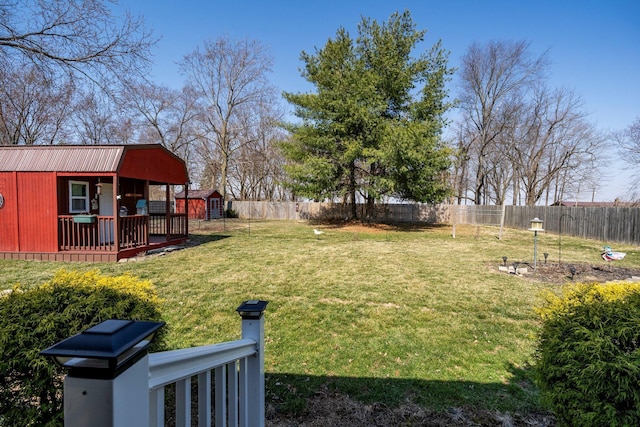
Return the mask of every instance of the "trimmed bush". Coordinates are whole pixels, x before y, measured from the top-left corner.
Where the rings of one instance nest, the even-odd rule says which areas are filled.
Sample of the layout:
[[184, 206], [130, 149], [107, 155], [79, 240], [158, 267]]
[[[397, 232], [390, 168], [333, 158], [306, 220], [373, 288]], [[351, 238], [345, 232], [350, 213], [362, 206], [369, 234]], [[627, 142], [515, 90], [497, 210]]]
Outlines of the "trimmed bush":
[[228, 218], [239, 218], [239, 215], [235, 210], [231, 209], [227, 209], [225, 212], [225, 217]]
[[[0, 407], [0, 426], [59, 426], [63, 425], [62, 400], [62, 383], [64, 371], [49, 359], [39, 355], [40, 351], [64, 339], [111, 318], [160, 321], [159, 301], [150, 281], [142, 281], [131, 275], [112, 277], [102, 276], [96, 271], [81, 273], [61, 270], [50, 281], [34, 288], [14, 287], [12, 292], [0, 298]], [[154, 346], [155, 351], [162, 347], [162, 328]]]
[[536, 374], [543, 396], [552, 406], [560, 425], [581, 426], [636, 426], [640, 424], [640, 283], [617, 282], [608, 284], [578, 284], [566, 287], [560, 296], [550, 293], [546, 294], [543, 306], [537, 309], [543, 321], [537, 355]]

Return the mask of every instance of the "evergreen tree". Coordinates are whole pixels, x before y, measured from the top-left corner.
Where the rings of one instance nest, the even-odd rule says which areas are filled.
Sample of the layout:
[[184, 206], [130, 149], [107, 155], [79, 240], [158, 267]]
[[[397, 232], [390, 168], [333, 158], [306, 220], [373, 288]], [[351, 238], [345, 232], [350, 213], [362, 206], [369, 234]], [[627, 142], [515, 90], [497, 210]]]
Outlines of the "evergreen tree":
[[356, 203], [359, 195], [371, 209], [375, 201], [387, 197], [420, 202], [440, 203], [449, 193], [446, 177], [451, 155], [441, 138], [445, 120], [444, 115], [451, 106], [447, 101], [445, 85], [453, 71], [447, 67], [447, 54], [438, 42], [428, 51], [415, 58], [411, 54], [424, 39], [425, 31], [417, 31], [409, 12], [395, 13], [383, 25], [364, 17], [358, 27], [358, 36], [355, 40], [341, 27], [334, 37], [312, 55], [303, 52], [301, 58], [305, 65], [302, 76], [316, 87], [316, 93], [284, 93], [285, 98], [295, 106], [295, 115], [301, 119], [300, 123], [287, 125], [293, 137], [281, 145], [289, 163], [286, 167], [292, 189], [296, 194], [316, 200], [340, 199], [352, 205], [352, 217], [356, 219]]

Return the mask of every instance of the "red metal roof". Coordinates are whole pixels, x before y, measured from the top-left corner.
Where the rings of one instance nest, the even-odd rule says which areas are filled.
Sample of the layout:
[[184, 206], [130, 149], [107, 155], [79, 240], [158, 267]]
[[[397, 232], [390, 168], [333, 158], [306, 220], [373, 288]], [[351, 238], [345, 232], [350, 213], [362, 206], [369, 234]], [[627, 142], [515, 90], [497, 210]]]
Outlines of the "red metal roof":
[[[219, 197], [221, 197], [217, 191], [212, 189], [207, 190], [188, 190], [188, 199], [205, 199], [217, 193]], [[185, 198], [185, 194], [183, 190], [182, 192], [175, 194], [175, 198], [179, 198], [181, 199]]]
[[185, 184], [189, 179], [184, 161], [159, 144], [132, 144], [130, 145], [64, 145], [42, 146], [0, 146], [0, 172], [53, 172], [76, 173], [115, 173], [132, 178], [146, 179], [156, 182], [167, 182], [175, 184]]
[[618, 207], [618, 206], [622, 207], [624, 204], [616, 200], [612, 202], [596, 202], [574, 201], [560, 201], [553, 204], [553, 206], [578, 207]]
[[124, 150], [124, 146], [86, 146], [20, 146], [0, 147], [0, 171], [16, 171], [20, 172], [43, 171], [52, 172], [56, 171], [63, 172], [116, 172]]

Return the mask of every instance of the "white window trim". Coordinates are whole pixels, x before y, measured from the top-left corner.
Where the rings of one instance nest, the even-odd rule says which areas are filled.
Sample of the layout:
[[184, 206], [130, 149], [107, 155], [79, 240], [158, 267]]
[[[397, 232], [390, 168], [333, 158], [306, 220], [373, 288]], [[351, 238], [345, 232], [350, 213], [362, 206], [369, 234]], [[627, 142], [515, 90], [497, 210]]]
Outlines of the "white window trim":
[[[89, 182], [83, 181], [77, 181], [69, 180], [69, 213], [85, 213], [89, 211]], [[86, 196], [83, 197], [79, 196], [72, 196], [72, 186], [75, 185], [82, 185], [86, 187]], [[85, 210], [73, 210], [73, 200], [81, 199], [85, 200], [85, 204], [86, 208]]]

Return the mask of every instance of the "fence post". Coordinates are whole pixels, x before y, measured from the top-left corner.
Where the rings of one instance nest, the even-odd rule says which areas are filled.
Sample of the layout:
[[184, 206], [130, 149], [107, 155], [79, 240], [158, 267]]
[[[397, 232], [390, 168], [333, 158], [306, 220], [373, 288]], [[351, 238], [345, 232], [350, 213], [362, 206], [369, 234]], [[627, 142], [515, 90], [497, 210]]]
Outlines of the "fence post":
[[248, 419], [242, 424], [252, 427], [264, 427], [265, 423], [265, 385], [264, 362], [264, 349], [265, 345], [264, 334], [264, 322], [263, 313], [268, 303], [267, 301], [253, 300], [249, 300], [241, 304], [237, 310], [242, 318], [242, 339], [253, 339], [256, 343], [256, 355], [247, 360], [246, 369], [246, 374], [247, 398], [246, 407], [248, 410]]

